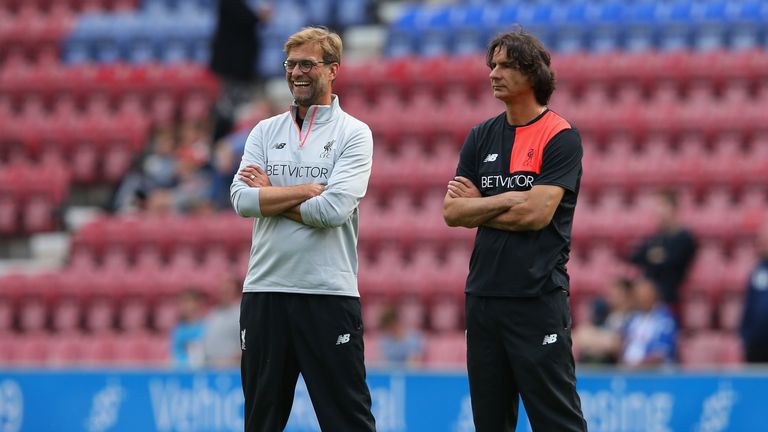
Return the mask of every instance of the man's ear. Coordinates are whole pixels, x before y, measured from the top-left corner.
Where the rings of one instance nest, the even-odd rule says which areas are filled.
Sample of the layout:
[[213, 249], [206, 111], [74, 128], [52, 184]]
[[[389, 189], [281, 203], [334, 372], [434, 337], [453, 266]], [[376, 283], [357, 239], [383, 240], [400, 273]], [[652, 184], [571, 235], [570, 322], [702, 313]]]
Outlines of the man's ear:
[[331, 81], [334, 81], [337, 77], [340, 66], [340, 64], [338, 63], [334, 63], [329, 66], [329, 77]]

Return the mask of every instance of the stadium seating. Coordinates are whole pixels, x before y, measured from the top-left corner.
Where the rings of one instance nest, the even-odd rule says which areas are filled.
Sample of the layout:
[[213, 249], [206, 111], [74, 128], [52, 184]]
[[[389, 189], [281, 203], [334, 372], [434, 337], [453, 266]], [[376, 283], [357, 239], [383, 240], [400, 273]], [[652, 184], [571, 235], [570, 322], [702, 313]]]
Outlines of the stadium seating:
[[[768, 214], [768, 144], [764, 113], [768, 110], [768, 35], [764, 27], [768, 9], [759, 1], [537, 1], [475, 1], [408, 5], [390, 27], [384, 58], [348, 60], [334, 87], [347, 111], [370, 124], [375, 137], [374, 164], [368, 195], [360, 206], [360, 276], [368, 361], [379, 359], [376, 337], [381, 313], [389, 304], [397, 306], [405, 323], [426, 330], [428, 366], [463, 366], [465, 349], [462, 299], [474, 231], [445, 227], [441, 215], [446, 183], [454, 174], [461, 145], [473, 124], [503, 111], [488, 89], [488, 70], [483, 57], [486, 41], [496, 32], [518, 21], [552, 46], [559, 86], [550, 105], [580, 128], [585, 149], [582, 188], [574, 226], [571, 263], [572, 309], [576, 326], [587, 318], [591, 300], [604, 293], [612, 276], [628, 271], [623, 258], [634, 243], [652, 230], [652, 190], [669, 187], [678, 192], [684, 219], [703, 245], [682, 292], [680, 358], [685, 365], [728, 364], [741, 362], [737, 331], [746, 277], [756, 258], [752, 235]], [[9, 0], [0, 5], [0, 235], [17, 238], [66, 228], [61, 217], [73, 189], [120, 182], [146, 146], [153, 128], [204, 119], [219, 91], [217, 79], [206, 69], [210, 39], [215, 27], [213, 0]], [[74, 230], [67, 266], [42, 275], [0, 274], [0, 363], [65, 365], [74, 364], [155, 364], [168, 361], [167, 334], [179, 318], [176, 297], [192, 279], [211, 295], [224, 272], [244, 273], [249, 255], [250, 221], [229, 214], [151, 217], [131, 215], [100, 217]], [[323, 22], [343, 28], [372, 22], [369, 0], [275, 1], [274, 18], [261, 30], [265, 41], [259, 67], [264, 76], [282, 76], [282, 41], [303, 24]], [[259, 112], [243, 129], [268, 114]]]
[[392, 25], [387, 42], [386, 53], [393, 57], [413, 55], [428, 57], [456, 51], [483, 50], [485, 41], [498, 32], [515, 24], [520, 24], [543, 40], [551, 48], [565, 52], [590, 51], [601, 52], [623, 50], [633, 52], [655, 49], [672, 52], [696, 49], [704, 51], [725, 48], [741, 50], [765, 46], [764, 34], [759, 24], [768, 13], [762, 2], [748, 1], [728, 4], [721, 0], [709, 0], [695, 3], [700, 7], [693, 7], [693, 2], [662, 2], [640, 1], [632, 2], [604, 1], [599, 2], [582, 0], [555, 5], [548, 1], [520, 2], [482, 2], [477, 5], [451, 4], [417, 4], [406, 9]]

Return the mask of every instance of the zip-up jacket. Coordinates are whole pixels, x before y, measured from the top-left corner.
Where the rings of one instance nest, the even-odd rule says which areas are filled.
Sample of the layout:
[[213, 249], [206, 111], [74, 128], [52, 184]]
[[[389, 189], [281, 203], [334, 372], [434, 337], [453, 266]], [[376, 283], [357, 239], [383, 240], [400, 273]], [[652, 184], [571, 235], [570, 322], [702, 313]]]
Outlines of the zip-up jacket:
[[235, 176], [230, 189], [230, 196], [234, 209], [240, 216], [255, 218], [252, 233], [252, 243], [244, 292], [283, 292], [313, 294], [328, 294], [358, 297], [357, 278], [358, 204], [366, 192], [372, 164], [373, 141], [370, 127], [341, 110], [337, 96], [333, 94], [332, 105], [314, 105], [309, 108], [300, 129], [295, 119], [298, 107], [294, 104], [288, 112], [261, 121], [252, 130], [247, 140], [240, 168], [253, 164], [260, 166], [268, 175], [273, 186], [292, 186], [311, 183], [325, 184], [323, 193], [302, 203], [300, 208], [303, 224], [281, 216], [264, 217], [259, 206], [260, 188], [251, 188]]

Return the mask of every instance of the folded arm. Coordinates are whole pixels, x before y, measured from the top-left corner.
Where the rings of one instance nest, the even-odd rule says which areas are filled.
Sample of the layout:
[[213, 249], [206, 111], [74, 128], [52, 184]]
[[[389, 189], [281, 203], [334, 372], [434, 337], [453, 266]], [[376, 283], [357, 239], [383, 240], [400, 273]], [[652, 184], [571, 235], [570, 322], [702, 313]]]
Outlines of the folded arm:
[[533, 231], [542, 229], [550, 223], [557, 207], [564, 194], [564, 189], [558, 186], [544, 185], [536, 185], [531, 190], [523, 192], [506, 192], [498, 195], [483, 197], [478, 189], [469, 179], [460, 176], [449, 182], [444, 204], [444, 218], [449, 226], [475, 227], [481, 225], [507, 231]]
[[443, 214], [444, 219], [448, 226], [473, 228], [483, 224], [525, 201], [526, 197], [524, 193], [516, 192], [508, 192], [492, 196], [482, 197], [479, 191], [470, 180], [463, 177], [456, 177], [455, 180], [450, 181], [444, 201]]
[[301, 203], [322, 193], [325, 189], [324, 185], [312, 183], [293, 186], [285, 186], [279, 187], [273, 186], [267, 174], [258, 165], [247, 165], [238, 172], [238, 179], [252, 188], [259, 188], [259, 205], [262, 217], [282, 215], [301, 223], [301, 216], [298, 210]]
[[306, 225], [318, 228], [332, 228], [341, 226], [347, 222], [356, 210], [360, 201], [366, 193], [372, 165], [373, 138], [369, 128], [361, 128], [339, 143], [341, 153], [336, 160], [327, 185], [322, 193], [301, 203], [298, 209], [291, 209], [285, 216], [298, 215]]
[[526, 192], [527, 198], [525, 202], [513, 207], [485, 223], [485, 225], [496, 229], [508, 231], [538, 231], [549, 225], [560, 202], [564, 194], [564, 190], [562, 187], [550, 185], [536, 185]]

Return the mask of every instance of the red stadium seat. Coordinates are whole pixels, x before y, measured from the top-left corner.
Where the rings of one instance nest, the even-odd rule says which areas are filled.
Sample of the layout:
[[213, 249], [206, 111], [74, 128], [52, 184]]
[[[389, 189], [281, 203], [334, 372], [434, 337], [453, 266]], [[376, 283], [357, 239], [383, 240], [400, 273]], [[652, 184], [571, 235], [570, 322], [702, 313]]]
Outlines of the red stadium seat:
[[432, 330], [440, 333], [456, 331], [461, 325], [463, 314], [463, 302], [457, 301], [456, 296], [450, 297], [443, 297], [435, 299], [430, 308], [430, 326]]
[[426, 244], [414, 249], [406, 263], [402, 268], [402, 272], [410, 276], [404, 280], [404, 293], [415, 297], [424, 296], [429, 290], [431, 285], [435, 280], [440, 270], [441, 264], [438, 255], [438, 251], [433, 247]]
[[447, 367], [454, 368], [465, 367], [466, 363], [466, 341], [464, 331], [434, 335], [431, 334], [427, 335], [425, 343], [425, 364], [430, 367], [440, 368], [441, 367]]
[[401, 322], [406, 329], [419, 329], [423, 327], [425, 323], [427, 313], [424, 301], [417, 296], [407, 296], [399, 302], [397, 306]]
[[93, 299], [86, 307], [84, 314], [85, 326], [88, 331], [95, 334], [107, 333], [113, 331], [115, 319], [115, 313], [113, 303], [107, 298], [98, 297]]
[[744, 307], [744, 297], [742, 293], [731, 293], [724, 293], [719, 300], [719, 307], [718, 311], [719, 321], [719, 327], [723, 330], [734, 332], [738, 330], [742, 319]]
[[47, 365], [57, 367], [77, 365], [81, 361], [82, 344], [82, 334], [72, 333], [70, 334], [52, 336], [48, 342], [47, 347], [46, 361]]
[[157, 360], [155, 355], [152, 354], [153, 347], [152, 334], [140, 331], [135, 332], [130, 332], [120, 335], [120, 343], [115, 345], [114, 350], [114, 363], [124, 365], [131, 365], [136, 366], [154, 362]]
[[131, 297], [126, 299], [121, 306], [119, 316], [119, 328], [124, 331], [129, 332], [135, 332], [148, 328], [148, 324], [150, 313], [149, 305], [146, 299], [139, 297]]
[[689, 336], [680, 338], [678, 346], [678, 350], [681, 363], [685, 366], [691, 368], [711, 367], [720, 363], [721, 357], [720, 353], [721, 347], [721, 340], [720, 333], [715, 331], [702, 331]]
[[733, 332], [728, 332], [723, 335], [721, 341], [721, 355], [720, 362], [724, 365], [740, 365], [744, 363], [744, 356], [742, 342], [737, 333]]
[[684, 329], [697, 331], [711, 328], [713, 313], [712, 306], [709, 298], [699, 293], [695, 293], [683, 298], [680, 312], [682, 323]]
[[166, 298], [156, 304], [152, 316], [153, 325], [156, 330], [161, 333], [166, 334], [172, 330], [172, 328], [176, 325], [180, 318], [180, 314], [178, 302], [177, 298]]
[[435, 276], [435, 280], [431, 288], [430, 297], [453, 297], [457, 299], [463, 299], [472, 248], [465, 243], [457, 243], [448, 247], [447, 249], [444, 263], [440, 266], [439, 271]]
[[381, 319], [384, 313], [391, 304], [390, 300], [379, 296], [369, 294], [365, 291], [361, 291], [361, 296], [362, 316], [364, 323], [366, 334], [370, 333], [374, 334], [380, 329]]
[[67, 297], [59, 300], [52, 309], [52, 327], [54, 331], [60, 334], [67, 333], [72, 333], [78, 331], [79, 329], [81, 317], [81, 303], [76, 297]]
[[116, 357], [116, 347], [123, 343], [121, 335], [109, 332], [105, 332], [95, 335], [90, 335], [81, 339], [81, 364], [92, 366], [101, 366], [110, 364], [114, 362]]
[[22, 300], [20, 304], [19, 315], [19, 326], [23, 333], [33, 333], [42, 331], [45, 329], [47, 318], [47, 310], [45, 302], [42, 298], [36, 296]]
[[374, 364], [378, 363], [382, 361], [381, 355], [381, 351], [378, 338], [376, 335], [371, 333], [367, 327], [364, 337], [364, 358], [367, 365]]
[[698, 293], [709, 298], [713, 298], [720, 290], [722, 286], [722, 277], [726, 272], [725, 265], [725, 256], [719, 244], [715, 243], [701, 245], [695, 258], [684, 286], [683, 291], [689, 293]]
[[37, 333], [15, 338], [12, 343], [13, 351], [11, 355], [13, 364], [20, 366], [41, 366], [46, 362], [48, 354], [48, 346], [50, 339], [46, 333]]

